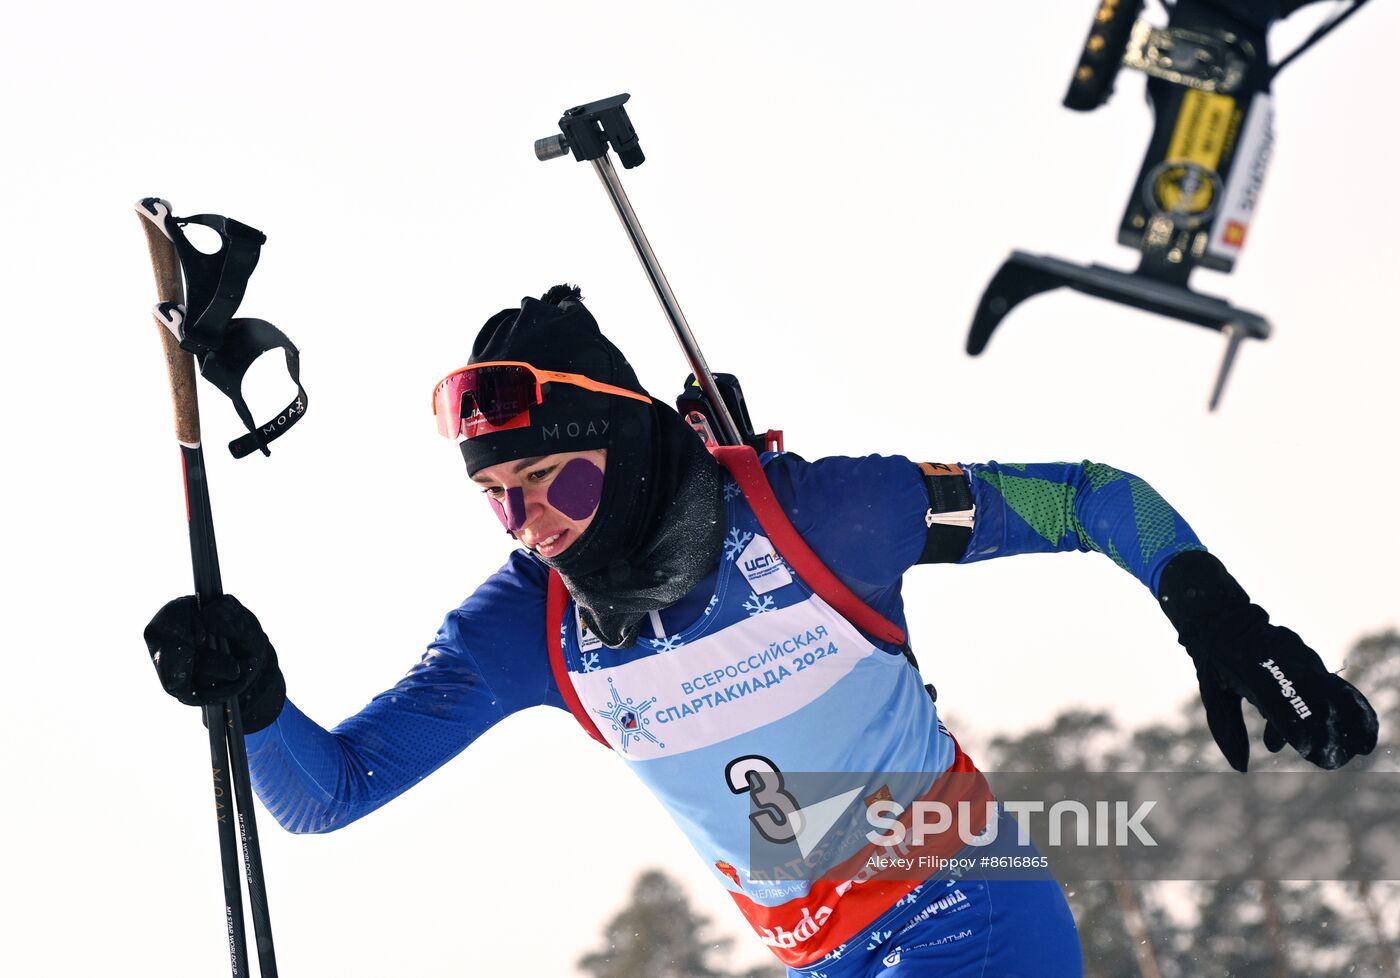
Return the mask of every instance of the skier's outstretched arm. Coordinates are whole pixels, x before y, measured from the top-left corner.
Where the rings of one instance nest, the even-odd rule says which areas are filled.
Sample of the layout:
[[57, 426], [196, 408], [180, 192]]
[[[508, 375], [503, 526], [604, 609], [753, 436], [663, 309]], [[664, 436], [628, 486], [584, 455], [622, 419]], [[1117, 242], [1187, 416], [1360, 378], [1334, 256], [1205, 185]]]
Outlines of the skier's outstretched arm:
[[904, 573], [918, 563], [967, 563], [1017, 554], [1079, 550], [1101, 552], [1139, 580], [1157, 598], [1195, 664], [1209, 725], [1222, 752], [1237, 771], [1247, 768], [1249, 748], [1241, 706], [1245, 698], [1266, 717], [1265, 744], [1275, 752], [1288, 742], [1313, 764], [1332, 769], [1375, 748], [1376, 716], [1362, 694], [1331, 672], [1293, 631], [1274, 625], [1201, 542], [1183, 518], [1144, 480], [1128, 472], [1095, 462], [1016, 464], [917, 464], [904, 457], [825, 458], [810, 463], [789, 454], [771, 459], [764, 470], [794, 524], [818, 554], [863, 600], [898, 624], [903, 621], [900, 582]]
[[[247, 742], [253, 786], [266, 807], [288, 831], [309, 833], [335, 830], [376, 809], [430, 774], [510, 713], [546, 702], [562, 705], [550, 679], [544, 644], [544, 572], [538, 562], [519, 552], [447, 618], [420, 661], [396, 684], [332, 730], [325, 730], [286, 699], [275, 654], [265, 655], [244, 695], [271, 684], [276, 696], [259, 693], [259, 708]], [[146, 630], [157, 664], [178, 662], [181, 645], [197, 646], [170, 619], [171, 602]], [[235, 661], [251, 661], [240, 650], [262, 644], [272, 650], [252, 615], [239, 605], [242, 635], [223, 625], [208, 627], [208, 632], [224, 639]], [[188, 703], [210, 688], [207, 677], [222, 667], [198, 653], [181, 670], [187, 679], [184, 696], [172, 688], [167, 669], [161, 675], [167, 689]]]
[[1328, 671], [1318, 655], [1292, 630], [1273, 624], [1216, 557], [1207, 552], [1183, 518], [1144, 480], [1109, 466], [1088, 462], [1016, 465], [991, 463], [965, 466], [977, 512], [962, 563], [1017, 553], [1076, 549], [1103, 552], [1153, 591], [1194, 663], [1210, 731], [1230, 764], [1241, 773], [1248, 768], [1249, 744], [1241, 704], [1246, 699], [1266, 718], [1265, 745], [1275, 753], [1288, 743], [1310, 762], [1327, 769], [1338, 768], [1356, 754], [1370, 754], [1377, 742], [1377, 719], [1366, 698], [1346, 681]]

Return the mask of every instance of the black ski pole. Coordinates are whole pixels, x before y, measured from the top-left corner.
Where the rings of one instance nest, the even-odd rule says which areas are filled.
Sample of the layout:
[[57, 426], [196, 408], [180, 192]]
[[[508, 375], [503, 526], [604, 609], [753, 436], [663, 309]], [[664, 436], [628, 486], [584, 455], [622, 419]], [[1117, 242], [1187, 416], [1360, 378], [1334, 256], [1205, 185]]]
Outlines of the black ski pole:
[[238, 813], [238, 826], [243, 845], [248, 896], [253, 922], [261, 978], [277, 978], [277, 972], [268, 905], [262, 870], [262, 862], [242, 723], [237, 698], [228, 701], [229, 729], [236, 732], [236, 736], [230, 735], [228, 745], [231, 776]]
[[[226, 759], [237, 821], [237, 833], [242, 846], [244, 869], [261, 978], [277, 978], [277, 972], [255, 815], [243, 728], [238, 702], [235, 696], [222, 704], [224, 743], [219, 747]], [[202, 601], [222, 593], [222, 588], [212, 521], [212, 513], [201, 453], [198, 462], [199, 479], [196, 489], [187, 496], [191, 509], [190, 518], [193, 556], [195, 526], [199, 526], [200, 552], [206, 555], [206, 559], [193, 558], [195, 566], [196, 592]], [[241, 940], [244, 951], [246, 969], [246, 934]], [[201, 500], [196, 516], [195, 499]], [[232, 870], [237, 875], [236, 858]]]
[[[166, 359], [175, 413], [176, 437], [180, 444], [195, 591], [201, 604], [223, 593], [199, 428], [198, 402], [193, 357], [180, 347], [178, 334], [183, 316], [184, 291], [182, 273], [175, 247], [164, 228], [164, 216], [171, 211], [167, 202], [148, 197], [136, 205], [146, 237], [160, 300], [155, 313]], [[235, 700], [204, 707], [204, 720], [208, 729], [225, 900], [225, 915], [232, 975], [241, 978], [249, 974], [245, 926], [238, 868], [238, 850], [241, 836], [259, 951], [260, 970], [264, 978], [275, 978], [276, 970], [243, 741], [242, 725]], [[228, 786], [231, 782], [239, 823], [239, 833], [230, 817]]]
[[[220, 748], [226, 758], [235, 807], [238, 837], [242, 844], [244, 867], [261, 978], [278, 978], [272, 937], [244, 736], [238, 700], [234, 697], [225, 702], [221, 708], [225, 723], [221, 724], [225, 743]], [[212, 511], [201, 446], [195, 445], [195, 466], [185, 461], [186, 487], [196, 592], [202, 602], [223, 593], [212, 519]], [[194, 396], [194, 435], [198, 442], [198, 404]], [[246, 933], [240, 940], [246, 964]], [[174, 338], [172, 331], [162, 330], [164, 335]], [[238, 914], [242, 931], [241, 900]], [[236, 859], [232, 870], [237, 874]], [[192, 481], [190, 472], [198, 474]]]

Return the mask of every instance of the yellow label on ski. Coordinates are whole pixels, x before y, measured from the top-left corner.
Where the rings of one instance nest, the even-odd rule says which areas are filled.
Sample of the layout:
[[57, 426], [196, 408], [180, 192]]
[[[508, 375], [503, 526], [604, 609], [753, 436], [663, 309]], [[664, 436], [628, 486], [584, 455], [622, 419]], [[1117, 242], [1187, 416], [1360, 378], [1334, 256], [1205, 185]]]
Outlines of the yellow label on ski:
[[1221, 180], [1218, 171], [1222, 157], [1229, 152], [1235, 139], [1238, 123], [1235, 98], [1191, 89], [1185, 94], [1164, 162], [1155, 167], [1150, 177], [1151, 195], [1157, 208], [1185, 218], [1202, 217], [1215, 206]]
[[1167, 153], [1166, 161], [1174, 163], [1193, 163], [1211, 170], [1218, 168], [1227, 140], [1231, 133], [1236, 100], [1232, 97], [1193, 89], [1186, 92]]

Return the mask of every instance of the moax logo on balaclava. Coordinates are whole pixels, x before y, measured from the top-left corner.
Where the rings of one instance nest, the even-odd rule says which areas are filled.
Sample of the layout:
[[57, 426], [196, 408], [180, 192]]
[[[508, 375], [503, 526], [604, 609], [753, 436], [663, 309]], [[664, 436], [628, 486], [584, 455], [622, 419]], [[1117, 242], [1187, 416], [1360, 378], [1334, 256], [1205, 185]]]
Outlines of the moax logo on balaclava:
[[547, 441], [551, 439], [559, 439], [563, 437], [576, 438], [582, 436], [607, 436], [610, 425], [608, 421], [600, 419], [581, 422], [556, 423], [541, 426], [542, 438]]

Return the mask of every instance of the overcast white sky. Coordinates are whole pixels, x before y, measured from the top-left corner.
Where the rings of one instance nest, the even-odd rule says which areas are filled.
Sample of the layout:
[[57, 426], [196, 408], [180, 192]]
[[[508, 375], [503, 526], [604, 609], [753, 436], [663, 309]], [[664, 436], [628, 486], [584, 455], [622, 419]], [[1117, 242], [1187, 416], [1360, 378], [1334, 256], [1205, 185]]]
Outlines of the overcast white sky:
[[[3, 362], [7, 507], [3, 575], [9, 637], [3, 723], [5, 874], [0, 970], [12, 974], [226, 974], [204, 740], [197, 717], [160, 693], [138, 636], [157, 606], [190, 587], [178, 461], [151, 305], [156, 299], [132, 202], [146, 194], [253, 223], [270, 238], [241, 312], [275, 321], [301, 346], [310, 413], [268, 458], [233, 462], [221, 446], [239, 430], [229, 405], [206, 387], [205, 429], [224, 580], [265, 622], [298, 704], [329, 727], [403, 673], [457, 602], [506, 558], [507, 542], [431, 422], [430, 386], [463, 361], [484, 318], [563, 279], [580, 282], [595, 314], [655, 394], [673, 395], [687, 369], [594, 175], [574, 162], [536, 163], [530, 149], [569, 105], [625, 91], [649, 162], [623, 179], [713, 368], [741, 373], [758, 424], [786, 428], [789, 447], [808, 457], [885, 451], [944, 461], [1102, 460], [1149, 478], [1276, 619], [1305, 635], [1334, 669], [1354, 637], [1397, 622], [1397, 259], [1392, 53], [1400, 10], [1377, 3], [1284, 74], [1276, 87], [1278, 147], [1249, 246], [1235, 276], [1198, 273], [1195, 285], [1270, 316], [1276, 337], [1244, 349], [1220, 414], [1205, 413], [1220, 337], [1066, 292], [1020, 307], [977, 361], [961, 351], [983, 285], [1012, 247], [1131, 268], [1113, 237], [1150, 131], [1140, 76], [1124, 74], [1111, 105], [1087, 117], [1058, 107], [1094, 4], [487, 4], [85, 3], [12, 11], [0, 47], [0, 176], [12, 202], [0, 252], [8, 342]], [[283, 975], [567, 974], [644, 865], [666, 865], [730, 934], [744, 924], [655, 803], [563, 713], [538, 710], [504, 723], [436, 776], [367, 820], [327, 837], [291, 837], [263, 817], [263, 848]], [[1191, 667], [1148, 593], [1101, 556], [1059, 554], [919, 570], [905, 583], [915, 649], [967, 741], [1026, 728], [1073, 704], [1111, 707], [1126, 724], [1165, 717], [1195, 691]], [[494, 831], [504, 819], [555, 844], [505, 845]], [[1323, 10], [1278, 33], [1296, 42]], [[742, 958], [762, 960], [759, 945], [741, 935]]]

